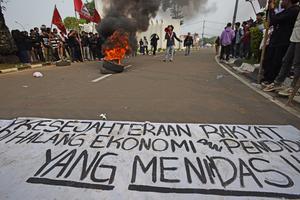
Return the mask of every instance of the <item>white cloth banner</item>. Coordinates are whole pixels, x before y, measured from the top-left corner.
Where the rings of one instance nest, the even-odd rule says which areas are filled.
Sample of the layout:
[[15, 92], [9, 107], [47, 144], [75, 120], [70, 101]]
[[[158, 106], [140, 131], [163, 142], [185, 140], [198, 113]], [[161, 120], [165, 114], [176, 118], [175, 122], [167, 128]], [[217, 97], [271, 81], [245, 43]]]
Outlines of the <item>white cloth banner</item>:
[[42, 119], [36, 118], [20, 118], [10, 121], [4, 120], [0, 122], [0, 199], [16, 200], [95, 199], [119, 200], [124, 199], [170, 199], [174, 200], [223, 199], [264, 199], [268, 198], [295, 199], [300, 199], [300, 130], [290, 126], [190, 124], [181, 124], [99, 121]]

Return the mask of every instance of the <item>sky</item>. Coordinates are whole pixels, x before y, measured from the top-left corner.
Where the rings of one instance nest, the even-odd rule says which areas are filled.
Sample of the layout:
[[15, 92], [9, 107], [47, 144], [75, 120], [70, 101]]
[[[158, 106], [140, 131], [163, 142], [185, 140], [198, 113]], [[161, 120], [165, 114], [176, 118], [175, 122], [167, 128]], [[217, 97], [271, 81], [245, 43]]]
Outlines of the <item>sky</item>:
[[[4, 13], [7, 25], [11, 29], [23, 29], [28, 30], [34, 27], [40, 27], [43, 23], [50, 27], [52, 15], [55, 3], [61, 14], [62, 18], [75, 15], [74, 10], [73, 0], [7, 0], [6, 9]], [[209, 12], [204, 14], [200, 12], [185, 20], [185, 24], [182, 28], [182, 32], [195, 32], [202, 33], [203, 20], [207, 21], [205, 25], [205, 36], [212, 36], [219, 35], [223, 29], [227, 22], [232, 21], [234, 8], [235, 4], [235, 0], [209, 0], [206, 8], [214, 8]], [[250, 3], [245, 2], [245, 0], [240, 0], [239, 8], [237, 17], [238, 21], [242, 21], [248, 19], [250, 17], [254, 17], [254, 13]], [[258, 10], [258, 6], [255, 2], [256, 9]]]

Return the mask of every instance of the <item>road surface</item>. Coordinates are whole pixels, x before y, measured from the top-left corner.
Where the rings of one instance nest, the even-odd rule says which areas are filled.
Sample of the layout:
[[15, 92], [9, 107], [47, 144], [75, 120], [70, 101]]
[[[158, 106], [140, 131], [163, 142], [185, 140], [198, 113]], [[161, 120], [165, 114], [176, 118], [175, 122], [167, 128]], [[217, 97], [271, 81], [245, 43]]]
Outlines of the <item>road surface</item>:
[[[176, 54], [175, 63], [162, 63], [162, 55], [157, 57], [147, 56], [140, 56], [127, 60], [126, 64], [133, 65], [125, 73], [114, 75], [101, 80], [102, 75], [98, 72], [100, 63], [92, 62], [81, 64], [74, 64], [68, 67], [49, 67], [8, 74], [0, 76], [0, 89], [1, 93], [0, 118], [5, 119], [20, 117], [31, 117], [73, 119], [99, 119], [99, 114], [107, 113], [108, 120], [127, 121], [176, 122], [230, 124], [245, 124], [292, 125], [300, 129], [300, 119], [294, 116], [253, 91], [229, 74], [214, 61], [214, 53], [212, 49], [198, 51], [194, 52], [192, 56], [186, 57], [181, 53]], [[32, 72], [39, 71], [44, 74], [44, 78], [37, 79], [32, 77]]]

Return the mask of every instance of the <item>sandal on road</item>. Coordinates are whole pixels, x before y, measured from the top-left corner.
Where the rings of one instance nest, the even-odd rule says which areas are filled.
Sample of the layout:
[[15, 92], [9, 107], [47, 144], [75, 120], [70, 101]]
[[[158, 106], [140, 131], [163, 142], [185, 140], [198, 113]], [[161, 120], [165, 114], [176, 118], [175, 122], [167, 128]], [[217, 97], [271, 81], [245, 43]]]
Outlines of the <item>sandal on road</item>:
[[274, 91], [283, 89], [283, 86], [281, 85], [277, 85], [274, 83], [271, 84], [267, 86], [267, 87], [262, 90], [265, 92], [273, 92]]
[[293, 88], [287, 88], [283, 90], [278, 92], [279, 95], [284, 97], [288, 97], [292, 94], [293, 90]]
[[[278, 93], [279, 95], [284, 97], [288, 97], [293, 93], [294, 89], [292, 88], [286, 88], [286, 89], [281, 91]], [[299, 91], [296, 95], [297, 97], [299, 95]]]

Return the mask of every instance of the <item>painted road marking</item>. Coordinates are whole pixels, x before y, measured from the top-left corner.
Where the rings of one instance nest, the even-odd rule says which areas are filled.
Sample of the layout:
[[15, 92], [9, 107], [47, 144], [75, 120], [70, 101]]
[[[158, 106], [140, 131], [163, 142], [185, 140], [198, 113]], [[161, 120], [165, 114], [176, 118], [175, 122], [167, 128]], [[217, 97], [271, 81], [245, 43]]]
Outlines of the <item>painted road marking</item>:
[[106, 75], [105, 75], [96, 79], [91, 82], [95, 83], [98, 82], [111, 76], [112, 76], [112, 74], [108, 74]]
[[[113, 75], [114, 74], [108, 74], [103, 76], [102, 76], [96, 79], [91, 81], [91, 82], [96, 83], [109, 77]], [[128, 65], [123, 68], [126, 69], [133, 67], [132, 66], [132, 65]]]

